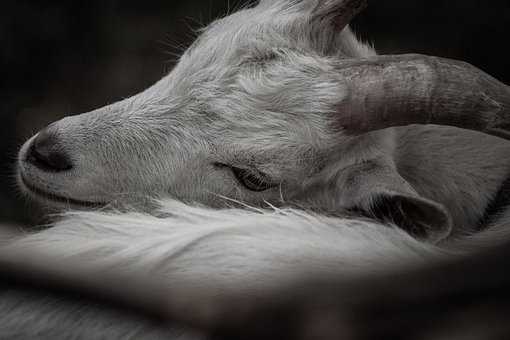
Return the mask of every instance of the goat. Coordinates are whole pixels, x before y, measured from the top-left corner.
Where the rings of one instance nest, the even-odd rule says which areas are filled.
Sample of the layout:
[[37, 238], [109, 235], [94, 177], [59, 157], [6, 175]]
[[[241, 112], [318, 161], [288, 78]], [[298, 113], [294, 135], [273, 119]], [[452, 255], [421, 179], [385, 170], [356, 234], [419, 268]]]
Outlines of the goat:
[[[508, 138], [510, 88], [466, 63], [421, 55], [378, 56], [373, 49], [357, 40], [347, 25], [366, 3], [361, 0], [263, 0], [257, 6], [240, 11], [211, 24], [184, 54], [174, 70], [154, 86], [133, 97], [85, 114], [64, 118], [33, 136], [19, 151], [18, 184], [28, 195], [55, 207], [86, 209], [106, 206], [128, 210], [122, 213], [103, 211], [69, 213], [51, 229], [14, 241], [3, 249], [10, 256], [34, 260], [43, 254], [102, 272], [114, 269], [126, 274], [154, 274], [175, 298], [172, 306], [202, 320], [211, 318], [196, 303], [214, 306], [217, 296], [235, 296], [241, 300], [260, 296], [306, 276], [364, 278], [386, 271], [423, 265], [477, 249], [496, 244], [500, 233], [505, 234], [506, 209], [486, 216], [492, 201], [506, 180], [510, 165], [506, 159], [510, 146], [496, 136]], [[79, 332], [78, 323], [88, 324], [80, 331], [98, 335], [110, 318], [95, 318], [95, 308], [78, 321], [70, 318], [67, 308], [53, 308], [43, 322], [34, 324], [35, 316], [48, 313], [25, 301], [33, 316], [18, 320], [3, 318], [4, 332], [54, 332], [62, 327], [68, 332]], [[12, 292], [5, 296], [1, 308], [18, 310], [20, 296]], [[138, 325], [121, 325], [112, 336], [121, 337], [141, 331]], [[223, 209], [234, 201], [249, 206], [252, 210]], [[178, 203], [172, 199], [201, 204], [199, 208]], [[267, 205], [275, 211], [260, 210]]]

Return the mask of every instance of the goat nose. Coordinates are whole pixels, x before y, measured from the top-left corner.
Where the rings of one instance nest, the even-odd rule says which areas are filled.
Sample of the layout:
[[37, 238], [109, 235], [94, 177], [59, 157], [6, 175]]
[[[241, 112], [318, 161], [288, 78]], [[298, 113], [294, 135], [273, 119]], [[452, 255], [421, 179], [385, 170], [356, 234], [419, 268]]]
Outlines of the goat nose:
[[27, 155], [27, 161], [34, 165], [40, 169], [49, 172], [61, 172], [69, 170], [72, 168], [72, 164], [71, 160], [64, 150], [59, 140], [56, 129], [50, 125], [46, 128], [40, 131], [30, 146]]

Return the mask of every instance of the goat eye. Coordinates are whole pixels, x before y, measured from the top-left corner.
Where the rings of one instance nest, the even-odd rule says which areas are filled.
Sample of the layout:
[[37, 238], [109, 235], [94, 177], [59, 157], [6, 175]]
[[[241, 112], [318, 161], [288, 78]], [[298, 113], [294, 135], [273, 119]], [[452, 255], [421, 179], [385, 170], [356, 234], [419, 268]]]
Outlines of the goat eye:
[[270, 189], [276, 185], [268, 178], [268, 176], [258, 171], [251, 170], [238, 168], [236, 167], [232, 167], [232, 171], [239, 182], [248, 189], [252, 191], [261, 192]]

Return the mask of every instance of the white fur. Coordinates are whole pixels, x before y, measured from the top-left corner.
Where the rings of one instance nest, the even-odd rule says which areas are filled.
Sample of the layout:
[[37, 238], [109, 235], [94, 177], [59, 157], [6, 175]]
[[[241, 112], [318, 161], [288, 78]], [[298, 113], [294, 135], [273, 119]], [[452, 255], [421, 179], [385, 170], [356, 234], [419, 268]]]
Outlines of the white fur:
[[[184, 311], [187, 303], [198, 302], [206, 304], [220, 294], [236, 298], [262, 296], [283, 285], [305, 278], [314, 277], [370, 275], [404, 266], [418, 265], [439, 258], [442, 252], [435, 246], [417, 241], [399, 229], [365, 220], [327, 217], [292, 209], [256, 211], [234, 209], [222, 210], [189, 206], [172, 200], [164, 200], [158, 213], [159, 217], [140, 213], [82, 212], [69, 213], [51, 229], [21, 238], [3, 250], [15, 257], [37, 260], [46, 255], [63, 263], [75, 262], [94, 269], [98, 274], [104, 270], [114, 270], [153, 279], [163, 279], [168, 291], [179, 297], [174, 303], [181, 303]], [[147, 339], [159, 338], [163, 333], [135, 320], [125, 320], [113, 314], [99, 311], [95, 308], [58, 303], [41, 297], [10, 292], [4, 294], [0, 304], [0, 338], [23, 336], [60, 334], [62, 338], [81, 336], [88, 338], [100, 335], [106, 338], [123, 338], [128, 335], [143, 334]]]
[[22, 254], [37, 250], [89, 262], [98, 266], [118, 266], [126, 263], [127, 270], [157, 271], [168, 276], [168, 284], [178, 283], [195, 285], [202, 290], [216, 289], [213, 283], [218, 282], [220, 288], [233, 289], [240, 287], [258, 289], [262, 275], [269, 285], [279, 280], [292, 279], [303, 271], [315, 271], [319, 274], [362, 272], [372, 271], [380, 264], [390, 263], [394, 265], [429, 257], [436, 252], [436, 247], [416, 240], [400, 229], [367, 220], [329, 217], [292, 209], [251, 211], [238, 209], [218, 210], [202, 207], [194, 207], [172, 200], [165, 200], [157, 213], [163, 217], [140, 213], [82, 212], [70, 213], [52, 228], [21, 239], [12, 245], [12, 251]]
[[[447, 244], [441, 247], [418, 241], [396, 227], [367, 220], [329, 217], [292, 209], [261, 210], [243, 209], [214, 210], [209, 208], [186, 205], [174, 200], [163, 200], [156, 216], [134, 212], [124, 213], [102, 212], [70, 212], [51, 229], [21, 238], [4, 248], [12, 256], [37, 261], [46, 255], [58, 265], [74, 263], [94, 270], [99, 276], [102, 271], [113, 271], [162, 281], [172, 296], [173, 308], [179, 310], [194, 310], [187, 305], [215, 303], [215, 296], [231, 296], [233, 300], [263, 296], [280, 287], [311, 277], [322, 278], [365, 277], [379, 273], [397, 270], [468, 253], [473, 250], [496, 244], [495, 240], [507, 237], [508, 232], [500, 227], [453, 244]], [[19, 292], [6, 292], [0, 302], [0, 338], [30, 337], [36, 334], [46, 336], [58, 334], [63, 338], [86, 337], [122, 338], [143, 336], [148, 339], [164, 338], [169, 333], [137, 320], [131, 320], [90, 307], [58, 303], [52, 300]], [[180, 338], [176, 329], [169, 338]], [[219, 310], [228, 310], [228, 306], [214, 306]], [[182, 335], [186, 339], [192, 333], [186, 332]]]

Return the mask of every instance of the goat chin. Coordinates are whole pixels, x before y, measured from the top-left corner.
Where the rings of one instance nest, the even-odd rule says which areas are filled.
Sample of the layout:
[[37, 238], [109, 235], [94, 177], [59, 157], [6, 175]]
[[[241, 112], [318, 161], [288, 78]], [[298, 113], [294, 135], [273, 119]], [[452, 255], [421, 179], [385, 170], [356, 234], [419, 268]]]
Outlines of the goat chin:
[[[180, 298], [183, 307], [192, 301], [206, 301], [220, 294], [224, 296], [257, 296], [305, 277], [347, 277], [368, 276], [386, 271], [440, 260], [444, 255], [461, 254], [477, 244], [493, 244], [490, 237], [483, 233], [454, 245], [437, 246], [418, 241], [399, 229], [368, 220], [328, 217], [291, 209], [255, 210], [236, 209], [220, 210], [191, 206], [172, 200], [163, 200], [157, 214], [100, 212], [67, 212], [54, 227], [35, 234], [21, 237], [1, 249], [12, 256], [27, 259], [44, 254], [63, 261], [74, 261], [97, 272], [115, 270], [163, 281], [163, 285]], [[138, 320], [133, 320], [89, 306], [64, 303], [50, 298], [19, 291], [4, 291], [0, 300], [0, 338], [110, 338], [125, 338], [143, 335], [145, 339], [202, 337], [181, 330], [167, 331]], [[494, 239], [502, 239], [496, 230]]]

